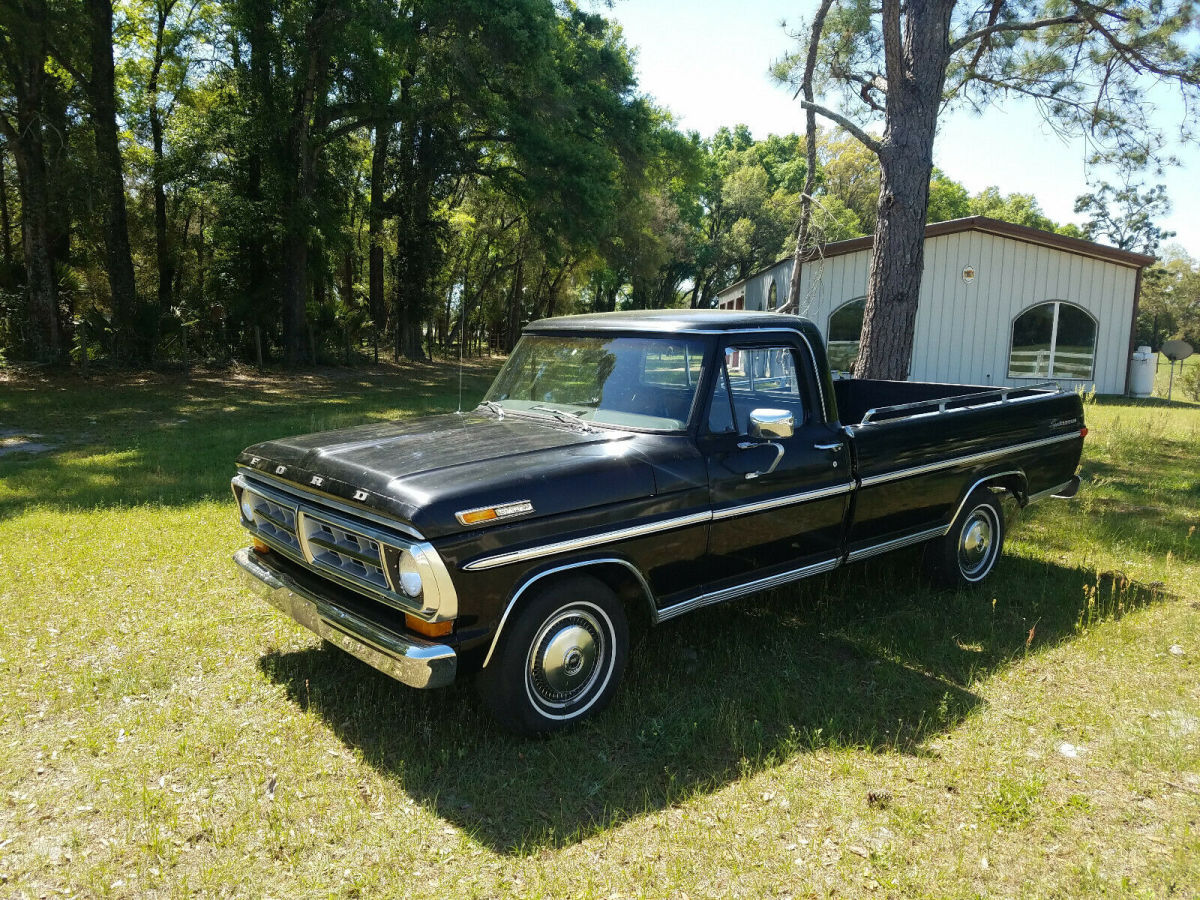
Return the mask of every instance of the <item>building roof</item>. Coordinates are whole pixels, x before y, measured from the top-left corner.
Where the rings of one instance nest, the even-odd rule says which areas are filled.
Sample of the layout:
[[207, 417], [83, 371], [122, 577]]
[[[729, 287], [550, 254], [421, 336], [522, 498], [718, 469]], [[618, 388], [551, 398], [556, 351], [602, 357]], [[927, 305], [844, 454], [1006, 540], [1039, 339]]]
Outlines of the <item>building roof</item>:
[[[928, 224], [925, 229], [925, 238], [971, 231], [977, 231], [1051, 248], [1138, 269], [1151, 265], [1156, 261], [1156, 257], [1114, 247], [981, 216], [963, 218]], [[819, 253], [813, 252], [805, 257], [805, 261], [819, 257], [825, 258], [868, 250], [873, 247], [873, 235], [825, 244]], [[719, 295], [738, 287], [781, 264], [792, 261], [792, 256], [788, 255], [721, 290]]]
[[683, 331], [704, 331], [719, 332], [737, 330], [782, 328], [793, 330], [797, 327], [797, 316], [775, 313], [715, 310], [665, 309], [661, 310], [643, 310], [562, 316], [538, 320], [527, 325], [525, 331], [603, 330], [608, 331], [651, 331], [659, 334]]

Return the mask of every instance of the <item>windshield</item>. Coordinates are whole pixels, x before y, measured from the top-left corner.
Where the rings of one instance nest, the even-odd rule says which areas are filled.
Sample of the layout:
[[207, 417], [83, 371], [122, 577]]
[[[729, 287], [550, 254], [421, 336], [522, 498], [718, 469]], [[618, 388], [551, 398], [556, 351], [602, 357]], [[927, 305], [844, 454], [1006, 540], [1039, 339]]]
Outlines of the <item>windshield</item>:
[[699, 340], [680, 338], [523, 335], [483, 401], [501, 410], [607, 425], [666, 431], [685, 429], [702, 373], [704, 346]]

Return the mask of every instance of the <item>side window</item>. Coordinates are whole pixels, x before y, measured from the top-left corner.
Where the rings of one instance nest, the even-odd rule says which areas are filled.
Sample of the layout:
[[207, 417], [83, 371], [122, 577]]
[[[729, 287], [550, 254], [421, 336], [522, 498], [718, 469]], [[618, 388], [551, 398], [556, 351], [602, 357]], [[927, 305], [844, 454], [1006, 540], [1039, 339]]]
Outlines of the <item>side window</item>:
[[729, 348], [724, 350], [724, 368], [718, 374], [710, 404], [709, 429], [714, 433], [748, 434], [750, 412], [759, 408], [782, 409], [791, 412], [797, 425], [806, 421], [807, 413], [800, 388], [800, 380], [794, 350], [784, 347], [752, 348]]

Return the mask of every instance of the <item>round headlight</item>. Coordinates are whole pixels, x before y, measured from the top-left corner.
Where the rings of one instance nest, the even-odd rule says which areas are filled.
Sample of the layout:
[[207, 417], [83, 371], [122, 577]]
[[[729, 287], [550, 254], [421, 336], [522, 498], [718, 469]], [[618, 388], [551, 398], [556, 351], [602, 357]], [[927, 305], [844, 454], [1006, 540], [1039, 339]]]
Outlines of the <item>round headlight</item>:
[[410, 597], [418, 597], [422, 591], [422, 579], [414, 556], [409, 551], [403, 551], [401, 555], [399, 565], [399, 585], [402, 591]]
[[255, 511], [252, 496], [249, 491], [243, 491], [241, 496], [240, 505], [242, 514], [247, 521], [254, 521], [254, 513]]

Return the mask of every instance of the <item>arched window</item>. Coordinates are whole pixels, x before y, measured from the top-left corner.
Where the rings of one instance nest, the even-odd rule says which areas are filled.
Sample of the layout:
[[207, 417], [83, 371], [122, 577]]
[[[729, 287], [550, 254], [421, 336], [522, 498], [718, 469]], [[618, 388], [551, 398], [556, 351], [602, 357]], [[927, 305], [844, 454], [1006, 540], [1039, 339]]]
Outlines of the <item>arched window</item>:
[[772, 279], [769, 286], [767, 297], [766, 310], [769, 311], [773, 311], [777, 309], [778, 305], [778, 296], [777, 287], [774, 279]]
[[1013, 321], [1008, 370], [1008, 378], [1054, 377], [1085, 380], [1093, 378], [1095, 358], [1097, 322], [1088, 312], [1073, 304], [1061, 301], [1049, 301], [1026, 309]]
[[850, 301], [837, 308], [830, 316], [827, 338], [827, 351], [830, 369], [835, 372], [850, 372], [858, 356], [865, 309], [865, 296]]

